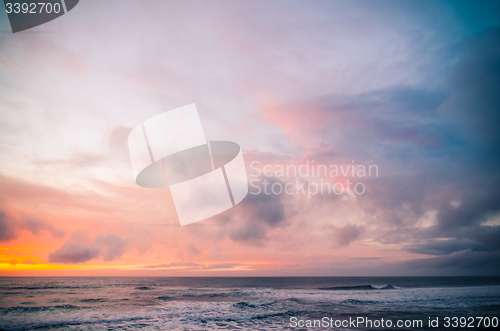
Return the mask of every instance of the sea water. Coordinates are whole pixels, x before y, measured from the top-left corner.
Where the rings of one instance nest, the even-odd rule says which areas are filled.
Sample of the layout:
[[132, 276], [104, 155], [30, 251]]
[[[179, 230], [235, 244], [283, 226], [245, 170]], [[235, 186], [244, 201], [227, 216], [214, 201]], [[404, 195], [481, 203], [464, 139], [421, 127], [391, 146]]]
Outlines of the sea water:
[[[357, 330], [368, 329], [431, 330], [444, 329], [444, 318], [449, 317], [500, 317], [500, 277], [340, 277], [242, 278], [154, 278], [122, 277], [5, 277], [0, 279], [0, 330], [233, 330]], [[373, 327], [332, 324], [327, 327], [306, 327], [306, 321], [342, 321], [361, 317], [372, 320], [411, 321], [422, 320], [422, 327], [415, 325], [401, 328]], [[439, 328], [428, 327], [429, 319], [439, 319]], [[476, 326], [468, 330], [494, 330], [500, 328]], [[292, 321], [302, 321], [303, 328]]]

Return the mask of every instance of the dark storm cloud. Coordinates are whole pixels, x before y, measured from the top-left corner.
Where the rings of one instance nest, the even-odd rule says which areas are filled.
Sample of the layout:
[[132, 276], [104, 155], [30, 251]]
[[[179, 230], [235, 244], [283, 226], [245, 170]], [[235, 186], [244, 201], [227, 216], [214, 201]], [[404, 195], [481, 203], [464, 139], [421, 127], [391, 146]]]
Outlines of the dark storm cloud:
[[485, 246], [475, 241], [468, 239], [463, 240], [431, 240], [426, 244], [416, 245], [408, 247], [406, 250], [411, 253], [430, 255], [446, 255], [450, 254], [454, 252], [461, 251], [469, 249], [473, 251], [489, 251], [488, 247]]
[[421, 243], [406, 246], [406, 250], [413, 253], [435, 255], [444, 255], [468, 249], [472, 251], [496, 251], [500, 250], [500, 226], [490, 226], [486, 225], [480, 226], [475, 225], [467, 227], [454, 227], [443, 230], [436, 226], [431, 227], [423, 231], [413, 230], [413, 239]]
[[[500, 242], [500, 232], [498, 226], [484, 226], [485, 221], [499, 216], [500, 209], [500, 27], [490, 29], [466, 43], [450, 77], [448, 91], [444, 85], [439, 89], [428, 89], [424, 86], [409, 86], [391, 87], [350, 95], [333, 94], [318, 98], [277, 106], [272, 111], [273, 118], [286, 118], [286, 126], [292, 136], [297, 131], [302, 139], [312, 137], [305, 153], [320, 163], [338, 163], [341, 159], [372, 160], [380, 166], [381, 178], [364, 179], [368, 192], [357, 200], [367, 214], [373, 217], [373, 225], [390, 228], [374, 240], [384, 243], [405, 244], [404, 250], [412, 253], [436, 255], [439, 259], [419, 262], [437, 265], [451, 263], [454, 268], [467, 268], [475, 264], [473, 255], [497, 267], [495, 260]], [[362, 228], [352, 227], [336, 230], [335, 241], [342, 247], [359, 238]], [[243, 239], [265, 237], [264, 228], [258, 226], [245, 229]], [[435, 225], [425, 228], [417, 225], [428, 212]], [[309, 130], [302, 115], [305, 111], [309, 114], [306, 120], [317, 119]], [[469, 259], [460, 264], [455, 257], [459, 252]]]
[[[383, 232], [377, 240], [383, 243], [407, 243], [405, 250], [414, 253], [441, 255], [468, 249], [475, 251], [494, 251], [500, 248], [500, 226], [485, 226], [485, 222], [497, 218], [500, 210], [500, 202], [496, 182], [486, 185], [487, 177], [481, 180], [481, 175], [475, 174], [476, 183], [467, 179], [469, 185], [467, 190], [463, 190], [461, 178], [457, 178], [456, 182], [438, 183], [439, 179], [432, 181], [423, 180], [412, 187], [408, 187], [404, 190], [394, 190], [399, 186], [386, 187], [381, 185], [388, 193], [375, 185], [377, 195], [368, 199], [370, 203], [374, 203], [374, 207], [367, 206], [367, 210], [383, 219], [382, 223], [398, 229]], [[424, 215], [426, 211], [434, 211], [434, 224], [425, 228], [415, 227], [415, 223]], [[385, 208], [377, 209], [382, 203]], [[409, 199], [413, 196], [414, 200]]]
[[480, 226], [482, 227], [477, 227], [472, 231], [467, 231], [471, 238], [482, 244], [487, 247], [491, 250], [500, 250], [500, 226]]
[[124, 254], [126, 250], [130, 247], [128, 239], [122, 238], [116, 234], [111, 232], [111, 233], [97, 235], [91, 243], [86, 243], [83, 236], [80, 234], [75, 234], [58, 249], [54, 252], [49, 254], [49, 262], [58, 263], [83, 263], [99, 257], [103, 257], [104, 261], [111, 261], [119, 257]]
[[500, 99], [500, 27], [496, 27], [479, 37], [472, 40], [463, 51], [461, 58], [453, 73], [449, 99], [441, 106], [441, 110], [458, 122], [465, 130], [467, 134], [498, 150], [500, 141]]
[[[388, 168], [381, 165], [382, 179], [366, 179], [367, 193], [358, 200], [367, 213], [376, 217], [379, 226], [387, 225], [391, 230], [384, 232], [375, 240], [384, 243], [406, 243], [405, 250], [412, 253], [438, 255], [435, 259], [416, 260], [412, 267], [433, 268], [443, 267], [470, 268], [491, 265], [494, 270], [499, 270], [498, 253], [500, 245], [500, 231], [498, 226], [484, 226], [484, 222], [498, 216], [500, 212], [500, 81], [500, 28], [496, 27], [470, 41], [464, 48], [451, 77], [449, 91], [430, 91], [406, 87], [373, 91], [353, 96], [329, 96], [313, 102], [314, 108], [329, 113], [327, 123], [341, 122], [349, 143], [349, 150], [339, 150], [333, 132], [327, 124], [321, 134], [337, 153], [319, 151], [316, 158], [323, 158], [324, 162], [343, 154], [382, 161], [386, 159], [397, 160], [398, 168]], [[415, 227], [417, 221], [430, 211], [435, 212], [435, 225], [425, 229]], [[357, 235], [356, 231], [346, 231], [344, 244]]]
[[[500, 181], [496, 181], [492, 183], [485, 182], [475, 186], [471, 186], [469, 190], [463, 194], [459, 202], [460, 204], [456, 207], [448, 203], [441, 207], [437, 216], [438, 217], [439, 225], [444, 231], [448, 231], [452, 227], [471, 226], [479, 223], [488, 217], [494, 215], [500, 211]], [[488, 180], [487, 176], [484, 181]]]
[[448, 99], [440, 106], [440, 110], [462, 131], [464, 143], [460, 153], [447, 161], [452, 163], [450, 169], [457, 168], [448, 185], [456, 187], [452, 196], [436, 199], [436, 225], [423, 235], [419, 244], [409, 246], [408, 251], [422, 254], [443, 255], [434, 259], [415, 260], [413, 266], [430, 267], [477, 268], [490, 266], [494, 270], [500, 270], [498, 255], [500, 248], [500, 227], [481, 225], [487, 220], [498, 216], [500, 212], [500, 132], [498, 128], [500, 124], [500, 28], [495, 28], [470, 41], [464, 50], [451, 78], [451, 87]]
[[444, 256], [440, 256], [432, 258], [422, 259], [418, 259], [402, 262], [401, 265], [402, 266], [414, 269], [443, 269], [447, 268], [460, 269], [481, 269], [487, 273], [494, 274], [500, 272], [500, 252], [476, 252], [469, 250], [465, 250]]

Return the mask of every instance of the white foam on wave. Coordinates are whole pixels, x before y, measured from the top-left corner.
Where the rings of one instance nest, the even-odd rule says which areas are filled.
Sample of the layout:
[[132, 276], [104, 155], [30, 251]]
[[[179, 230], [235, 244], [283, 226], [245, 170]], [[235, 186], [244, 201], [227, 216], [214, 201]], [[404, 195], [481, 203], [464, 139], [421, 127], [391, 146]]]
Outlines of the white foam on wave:
[[480, 311], [483, 305], [500, 305], [500, 287], [483, 287], [481, 288], [423, 288], [415, 289], [407, 288], [397, 291], [386, 290], [332, 291], [304, 290], [266, 290], [260, 291], [242, 289], [237, 292], [255, 293], [255, 296], [234, 301], [159, 301], [157, 305], [148, 310], [141, 307], [128, 311], [112, 312], [108, 303], [100, 307], [94, 307], [83, 310], [69, 309], [27, 312], [23, 310], [13, 310], [5, 313], [0, 319], [0, 330], [55, 329], [80, 330], [117, 330], [121, 329], [146, 330], [219, 330], [223, 329], [268, 330], [285, 329], [290, 316], [301, 316], [308, 312], [327, 311], [333, 316], [338, 314], [353, 313], [358, 308], [368, 315], [382, 308], [403, 309], [417, 313], [438, 308], [447, 309], [463, 309], [463, 300], [468, 300], [468, 307]]
[[[52, 312], [48, 314], [44, 312], [39, 312], [26, 314], [6, 314], [0, 322], [0, 329], [12, 331], [45, 328], [62, 328], [70, 330], [110, 330], [128, 328], [146, 330], [181, 330], [187, 328], [191, 330], [223, 329], [227, 327], [238, 328], [244, 327], [253, 330], [258, 323], [260, 329], [266, 330], [266, 324], [272, 325], [281, 324], [280, 318], [287, 313], [287, 309], [276, 309], [268, 308], [274, 301], [259, 300], [248, 302], [250, 309], [246, 309], [236, 306], [234, 302], [183, 302], [167, 303], [150, 310], [139, 310], [124, 312], [105, 312], [93, 309], [90, 311], [73, 313], [68, 311]], [[272, 322], [265, 319], [272, 319], [276, 317]]]
[[369, 285], [374, 289], [385, 289], [389, 288], [389, 285]]

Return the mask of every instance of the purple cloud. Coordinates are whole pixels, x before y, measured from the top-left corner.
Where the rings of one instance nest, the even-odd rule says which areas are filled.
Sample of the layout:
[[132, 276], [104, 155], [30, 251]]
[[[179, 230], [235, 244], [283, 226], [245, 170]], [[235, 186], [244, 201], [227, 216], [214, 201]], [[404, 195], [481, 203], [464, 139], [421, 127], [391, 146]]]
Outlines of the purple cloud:
[[95, 237], [92, 242], [86, 243], [83, 236], [79, 234], [75, 234], [58, 249], [52, 253], [49, 254], [49, 262], [58, 263], [64, 263], [68, 264], [73, 263], [83, 263], [103, 256], [103, 261], [111, 261], [122, 256], [129, 247], [130, 249], [129, 240], [121, 237], [115, 233], [111, 232], [106, 234], [101, 234]]

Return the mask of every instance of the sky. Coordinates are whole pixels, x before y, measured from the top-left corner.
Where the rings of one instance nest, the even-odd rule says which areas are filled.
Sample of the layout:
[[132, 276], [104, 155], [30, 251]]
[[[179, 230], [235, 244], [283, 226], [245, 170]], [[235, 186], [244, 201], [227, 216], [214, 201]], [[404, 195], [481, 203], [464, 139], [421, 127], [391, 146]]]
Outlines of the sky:
[[[379, 276], [500, 275], [500, 43], [500, 3], [496, 1], [119, 1], [82, 0], [71, 12], [38, 27], [12, 34], [5, 11], [0, 11], [0, 276]], [[211, 218], [181, 228], [169, 189], [144, 189], [134, 182], [126, 141], [130, 131], [154, 115], [195, 102], [207, 139], [234, 141], [242, 147], [251, 192], [235, 207]], [[277, 189], [291, 183], [313, 186], [324, 181], [346, 190], [348, 181], [362, 183], [363, 193], [321, 194], [266, 194], [262, 185], [266, 180]], [[279, 173], [280, 167], [314, 166], [339, 167], [339, 176], [304, 176]], [[343, 170], [375, 165], [378, 173], [363, 177]]]

